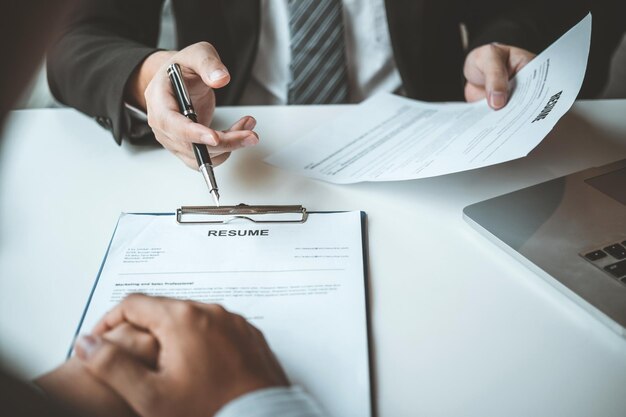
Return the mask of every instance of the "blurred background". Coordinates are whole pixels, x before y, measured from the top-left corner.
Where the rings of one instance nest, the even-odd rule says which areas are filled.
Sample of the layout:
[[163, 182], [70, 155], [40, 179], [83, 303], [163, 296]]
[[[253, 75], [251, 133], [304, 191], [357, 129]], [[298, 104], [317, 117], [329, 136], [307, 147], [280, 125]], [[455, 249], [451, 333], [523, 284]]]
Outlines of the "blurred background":
[[[609, 79], [607, 86], [598, 98], [626, 98], [626, 35], [624, 35], [620, 45], [613, 57]], [[16, 109], [30, 108], [57, 107], [60, 105], [53, 97], [49, 90], [47, 82], [44, 63], [26, 93], [18, 103]], [[164, 5], [164, 11], [162, 20], [159, 47], [166, 49], [176, 49], [174, 22], [172, 18], [170, 1], [167, 0]]]

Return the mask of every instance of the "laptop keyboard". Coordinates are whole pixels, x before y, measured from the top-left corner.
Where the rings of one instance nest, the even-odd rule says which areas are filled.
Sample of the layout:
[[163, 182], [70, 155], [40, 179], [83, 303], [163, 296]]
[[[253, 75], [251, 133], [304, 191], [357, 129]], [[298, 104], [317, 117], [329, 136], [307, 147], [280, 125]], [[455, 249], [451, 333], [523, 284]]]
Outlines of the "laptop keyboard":
[[626, 240], [623, 240], [581, 254], [585, 259], [604, 271], [609, 275], [623, 284], [626, 285]]

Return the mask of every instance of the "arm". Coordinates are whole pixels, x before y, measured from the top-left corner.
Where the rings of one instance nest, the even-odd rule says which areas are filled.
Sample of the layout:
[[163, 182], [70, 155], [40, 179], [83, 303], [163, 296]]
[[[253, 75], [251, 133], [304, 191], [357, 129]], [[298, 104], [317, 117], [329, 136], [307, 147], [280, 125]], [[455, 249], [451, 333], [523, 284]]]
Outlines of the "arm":
[[[230, 82], [230, 75], [212, 45], [206, 42], [198, 42], [179, 51], [158, 51], [156, 45], [163, 0], [91, 0], [77, 12], [67, 30], [50, 53], [48, 64], [48, 74], [51, 91], [60, 101], [96, 118], [99, 124], [112, 131], [118, 144], [129, 135], [131, 122], [129, 113], [125, 109], [125, 103], [133, 104], [147, 112], [149, 125], [158, 142], [192, 168], [198, 169], [191, 143], [200, 143], [208, 146], [215, 165], [224, 162], [233, 150], [258, 144], [258, 136], [252, 130], [257, 122], [251, 117], [243, 117], [226, 132], [216, 131], [210, 128], [215, 107], [214, 88], [221, 88]], [[173, 61], [183, 66], [183, 74], [198, 116], [198, 123], [194, 123], [180, 114], [164, 69]]]
[[534, 13], [541, 4], [534, 0], [521, 4], [504, 3], [491, 0], [471, 2], [470, 7], [464, 11], [462, 19], [467, 31], [467, 54], [463, 70], [466, 81], [465, 90], [465, 97], [469, 102], [486, 98], [490, 107], [497, 110], [505, 106], [509, 97], [509, 80], [534, 57], [535, 53], [542, 49], [542, 42], [546, 37], [541, 30], [541, 25]]
[[[136, 413], [131, 409], [124, 399], [106, 385], [91, 375], [77, 357], [73, 356], [57, 368], [39, 377], [34, 381], [34, 385], [40, 389], [44, 397], [65, 408], [70, 409], [85, 416], [100, 417], [135, 417]], [[158, 347], [156, 340], [149, 334], [128, 324], [125, 323], [102, 335], [104, 339], [136, 358], [147, 366], [154, 366], [157, 359]]]
[[[108, 313], [94, 329], [93, 335], [78, 339], [76, 353], [89, 372], [123, 397], [141, 415], [159, 416], [182, 415], [203, 417], [215, 415], [219, 417], [244, 416], [273, 417], [325, 417], [324, 413], [301, 389], [292, 387], [261, 332], [240, 316], [231, 313], [216, 305], [141, 295], [131, 295]], [[145, 329], [157, 340], [159, 348], [157, 366], [146, 366], [100, 336], [127, 322]]]
[[123, 107], [125, 87], [130, 77], [145, 58], [157, 51], [156, 46], [163, 0], [91, 0], [82, 4], [72, 17], [67, 29], [51, 50], [48, 57], [48, 78], [52, 93], [58, 100], [96, 118], [98, 122], [111, 130], [117, 142], [120, 143], [128, 125]]
[[86, 371], [81, 363], [77, 358], [73, 357], [52, 371], [39, 377], [34, 381], [35, 385], [41, 389], [46, 397], [65, 408], [70, 409], [82, 415], [96, 417], [132, 417], [136, 415], [128, 406], [124, 400]]

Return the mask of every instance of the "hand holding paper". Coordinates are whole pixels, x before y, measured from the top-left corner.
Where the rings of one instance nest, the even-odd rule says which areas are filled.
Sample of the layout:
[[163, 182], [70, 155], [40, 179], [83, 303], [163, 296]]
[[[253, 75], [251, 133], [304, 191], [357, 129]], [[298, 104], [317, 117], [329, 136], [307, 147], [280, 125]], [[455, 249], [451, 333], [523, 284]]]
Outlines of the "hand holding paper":
[[525, 156], [540, 143], [575, 101], [583, 82], [589, 50], [591, 31], [591, 15], [589, 15], [523, 68], [512, 81], [513, 87], [509, 103], [500, 111], [492, 111], [485, 101], [475, 103], [435, 104], [421, 102], [389, 94], [380, 94], [367, 100], [357, 107], [344, 113], [325, 126], [320, 127], [285, 149], [265, 159], [268, 163], [300, 174], [334, 183], [353, 183], [367, 181], [391, 181], [423, 178], [469, 170], [505, 162]]
[[476, 48], [469, 53], [464, 63], [464, 75], [467, 81], [465, 87], [465, 97], [468, 102], [474, 102], [486, 98], [490, 108], [499, 109], [505, 106], [509, 98], [508, 89], [509, 80], [534, 58], [535, 54], [520, 48], [494, 43]]

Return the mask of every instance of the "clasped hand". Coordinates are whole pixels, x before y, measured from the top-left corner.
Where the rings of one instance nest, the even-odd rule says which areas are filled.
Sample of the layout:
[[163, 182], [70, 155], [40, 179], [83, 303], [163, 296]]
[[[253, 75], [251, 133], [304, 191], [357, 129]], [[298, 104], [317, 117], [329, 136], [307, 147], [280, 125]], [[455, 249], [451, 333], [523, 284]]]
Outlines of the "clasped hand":
[[89, 335], [81, 337], [76, 343], [76, 356], [58, 369], [36, 381], [48, 394], [89, 415], [104, 416], [136, 415], [147, 416], [212, 416], [227, 403], [244, 394], [265, 388], [289, 385], [288, 379], [260, 331], [239, 315], [231, 313], [218, 305], [131, 294], [104, 317]]

